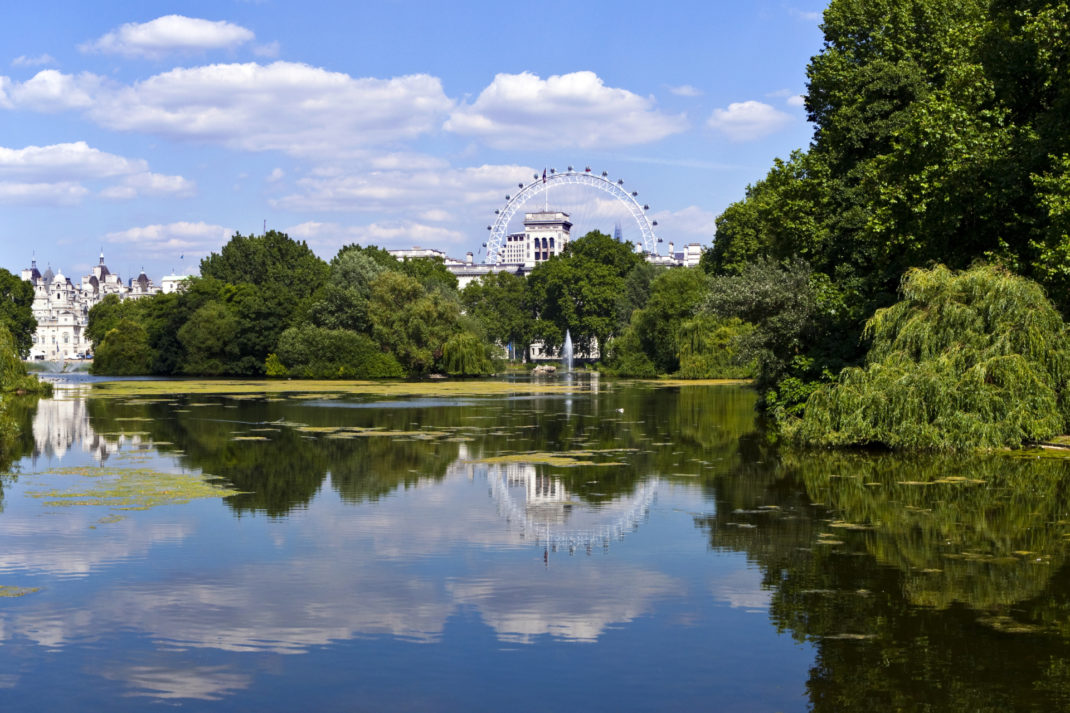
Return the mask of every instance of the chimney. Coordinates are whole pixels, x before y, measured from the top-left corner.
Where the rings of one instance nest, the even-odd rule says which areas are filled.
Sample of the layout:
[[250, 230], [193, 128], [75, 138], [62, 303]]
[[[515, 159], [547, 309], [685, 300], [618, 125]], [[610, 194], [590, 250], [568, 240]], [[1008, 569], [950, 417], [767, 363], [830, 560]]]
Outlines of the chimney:
[[466, 253], [466, 263], [470, 265], [474, 263], [474, 257], [473, 252], [470, 251]]
[[670, 241], [668, 245], [668, 249], [669, 255], [670, 257], [675, 258], [674, 243]]

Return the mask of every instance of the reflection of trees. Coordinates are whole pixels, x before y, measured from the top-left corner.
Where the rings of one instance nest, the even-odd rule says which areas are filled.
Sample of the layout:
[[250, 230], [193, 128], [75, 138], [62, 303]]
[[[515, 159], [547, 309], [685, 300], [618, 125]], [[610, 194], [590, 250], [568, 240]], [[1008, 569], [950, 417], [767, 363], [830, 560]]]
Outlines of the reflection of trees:
[[[1070, 654], [1070, 567], [1065, 564], [1066, 469], [1061, 462], [988, 457], [907, 459], [890, 455], [827, 453], [777, 453], [745, 438], [743, 466], [708, 483], [717, 504], [717, 515], [699, 520], [715, 546], [743, 551], [762, 568], [765, 584], [773, 590], [771, 615], [778, 628], [815, 643], [817, 654], [808, 687], [814, 711], [873, 710], [993, 711], [1062, 709], [1070, 698], [1068, 668], [1059, 664]], [[972, 484], [958, 478], [984, 480]]]
[[5, 484], [14, 482], [17, 477], [12, 471], [13, 464], [24, 456], [33, 452], [34, 442], [32, 427], [33, 419], [39, 399], [37, 395], [23, 396], [6, 395], [0, 403], [0, 511], [3, 511], [3, 493]]

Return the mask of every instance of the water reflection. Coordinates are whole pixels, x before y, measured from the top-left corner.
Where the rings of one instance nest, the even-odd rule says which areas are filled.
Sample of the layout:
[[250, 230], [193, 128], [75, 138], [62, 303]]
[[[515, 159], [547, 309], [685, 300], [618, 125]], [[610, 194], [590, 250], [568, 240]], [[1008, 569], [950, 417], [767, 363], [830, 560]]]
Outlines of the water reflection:
[[[598, 646], [570, 661], [583, 671], [605, 666], [562, 694], [564, 705], [592, 687], [617, 707], [628, 707], [627, 684], [646, 670], [694, 670], [679, 688], [707, 701], [732, 685], [714, 687], [711, 670], [723, 670], [729, 684], [742, 685], [743, 659], [762, 676], [734, 702], [764, 701], [772, 688], [805, 693], [811, 710], [1055, 710], [1070, 703], [1070, 477], [1065, 460], [995, 457], [903, 458], [885, 454], [800, 453], [778, 449], [754, 424], [753, 393], [743, 389], [667, 388], [602, 380], [595, 391], [562, 396], [373, 402], [358, 399], [177, 397], [163, 400], [90, 398], [28, 405], [18, 416], [26, 427], [14, 453], [22, 454], [20, 480], [6, 474], [8, 508], [0, 517], [0, 581], [46, 587], [43, 594], [9, 602], [0, 611], [0, 665], [26, 655], [8, 692], [54, 664], [35, 651], [107, 659], [100, 676], [71, 673], [84, 686], [116, 685], [137, 698], [231, 703], [259, 689], [265, 675], [250, 659], [307, 696], [315, 693], [289, 661], [311, 659], [324, 669], [379, 657], [390, 642], [407, 646], [393, 663], [402, 672], [427, 650], [423, 664], [475, 656], [480, 671], [508, 677], [527, 696], [543, 689], [525, 687], [502, 648], [523, 648], [535, 679], [564, 675], [546, 661]], [[105, 458], [223, 476], [245, 493], [226, 499], [127, 514], [106, 522], [101, 508], [48, 508], [22, 495], [48, 466], [99, 462]], [[799, 649], [807, 653], [808, 681], [775, 679], [773, 669]], [[480, 689], [472, 676], [449, 690]], [[800, 643], [787, 651], [775, 631]], [[773, 643], [753, 644], [767, 630]]]

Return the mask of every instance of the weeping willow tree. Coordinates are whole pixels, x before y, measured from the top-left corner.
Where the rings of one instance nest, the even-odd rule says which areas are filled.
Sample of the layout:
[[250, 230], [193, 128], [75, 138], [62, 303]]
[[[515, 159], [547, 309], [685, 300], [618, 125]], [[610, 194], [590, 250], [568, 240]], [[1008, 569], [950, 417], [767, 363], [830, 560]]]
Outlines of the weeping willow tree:
[[493, 369], [493, 364], [487, 353], [487, 349], [483, 342], [474, 334], [470, 332], [459, 332], [448, 339], [442, 347], [441, 367], [451, 376], [474, 376], [490, 374]]
[[903, 277], [900, 302], [876, 312], [865, 325], [865, 337], [872, 342], [864, 367], [845, 368], [836, 381], [815, 391], [807, 401], [803, 418], [785, 425], [788, 434], [807, 444], [826, 446], [880, 445], [906, 450], [947, 450], [1020, 446], [1024, 442], [1041, 441], [1065, 432], [1070, 419], [1067, 388], [1070, 375], [1070, 344], [1065, 323], [1037, 284], [994, 266], [980, 266], [958, 273], [941, 266], [930, 269], [912, 269]]

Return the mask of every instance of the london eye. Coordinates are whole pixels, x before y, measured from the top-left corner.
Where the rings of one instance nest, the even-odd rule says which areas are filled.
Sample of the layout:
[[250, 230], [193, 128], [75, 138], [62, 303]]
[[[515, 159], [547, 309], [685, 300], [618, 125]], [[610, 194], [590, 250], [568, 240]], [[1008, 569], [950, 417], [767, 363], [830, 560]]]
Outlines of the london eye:
[[542, 175], [534, 174], [531, 181], [516, 183], [516, 192], [505, 195], [505, 207], [496, 210], [493, 224], [486, 226], [490, 236], [483, 245], [486, 249], [486, 264], [502, 263], [505, 254], [504, 245], [507, 236], [515, 232], [522, 232], [525, 209], [549, 210], [568, 213], [573, 226], [572, 235], [579, 237], [592, 230], [615, 234], [617, 238], [634, 246], [636, 250], [647, 255], [657, 255], [659, 241], [655, 233], [657, 222], [648, 219], [649, 205], [640, 202], [638, 191], [631, 190], [621, 178], [613, 179], [605, 172], [594, 172], [588, 167], [579, 171], [570, 166], [566, 171], [544, 170]]

